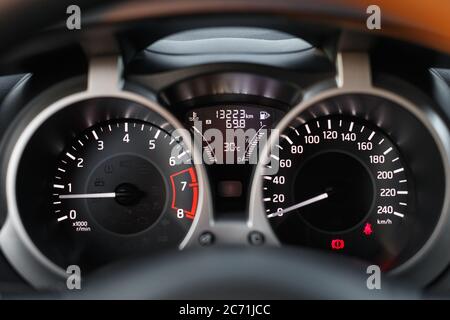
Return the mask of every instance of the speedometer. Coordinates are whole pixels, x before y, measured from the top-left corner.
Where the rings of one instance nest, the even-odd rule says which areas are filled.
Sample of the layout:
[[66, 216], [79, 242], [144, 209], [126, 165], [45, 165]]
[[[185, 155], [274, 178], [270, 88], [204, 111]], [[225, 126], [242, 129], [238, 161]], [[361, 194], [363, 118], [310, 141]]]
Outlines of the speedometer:
[[291, 126], [281, 137], [279, 147], [279, 156], [271, 155], [278, 163], [280, 168], [276, 175], [264, 175], [263, 191], [266, 214], [276, 233], [282, 242], [313, 247], [340, 252], [380, 263], [392, 260], [405, 247], [409, 213], [414, 204], [411, 190], [413, 186], [400, 151], [387, 135], [378, 128], [367, 122], [354, 117], [338, 116], [326, 116], [303, 124], [297, 127]]

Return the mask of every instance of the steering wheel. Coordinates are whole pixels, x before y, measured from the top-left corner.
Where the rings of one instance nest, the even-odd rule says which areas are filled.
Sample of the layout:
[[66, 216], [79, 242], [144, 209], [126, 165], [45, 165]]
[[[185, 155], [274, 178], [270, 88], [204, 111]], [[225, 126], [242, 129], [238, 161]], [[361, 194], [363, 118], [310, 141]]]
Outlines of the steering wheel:
[[[201, 250], [172, 253], [158, 259], [146, 260], [111, 266], [92, 276], [82, 293], [63, 295], [62, 298], [116, 298], [187, 299], [206, 298], [210, 299], [287, 298], [328, 299], [339, 298], [384, 299], [407, 298], [419, 298], [419, 293], [401, 289], [389, 283], [389, 279], [383, 279], [381, 290], [368, 290], [367, 284], [368, 278], [367, 265], [345, 258], [340, 258], [306, 250], [283, 248], [269, 249], [210, 248]], [[344, 0], [284, 1], [261, 0], [257, 1], [237, 0], [164, 0], [142, 1], [112, 1], [84, 0], [77, 3], [82, 9], [82, 14], [90, 17], [93, 23], [124, 25], [131, 25], [145, 20], [160, 21], [165, 19], [174, 21], [178, 17], [213, 17], [217, 15], [238, 16], [242, 19], [242, 14], [273, 15], [277, 19], [304, 20], [314, 24], [326, 23], [360, 32], [369, 32], [365, 25], [366, 11], [370, 1]], [[432, 2], [417, 1], [403, 6], [400, 1], [385, 1], [381, 4], [383, 19], [382, 30], [374, 31], [382, 35], [393, 36], [450, 53], [450, 21], [446, 13], [450, 12], [450, 2], [446, 0]], [[66, 18], [66, 8], [74, 1], [58, 0], [45, 1], [45, 10], [40, 10], [43, 1], [18, 0], [0, 2], [0, 48], [5, 56], [32, 35], [32, 30], [41, 30], [46, 27], [58, 28], [53, 24]], [[83, 25], [82, 30], [73, 34], [80, 37], [89, 27]], [[178, 24], [174, 29], [184, 28]]]

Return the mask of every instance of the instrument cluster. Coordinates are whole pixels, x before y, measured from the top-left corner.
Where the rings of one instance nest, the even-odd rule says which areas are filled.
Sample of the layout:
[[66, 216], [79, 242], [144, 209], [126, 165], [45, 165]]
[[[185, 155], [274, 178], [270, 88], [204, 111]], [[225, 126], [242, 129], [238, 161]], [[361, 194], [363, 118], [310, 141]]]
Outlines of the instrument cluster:
[[[8, 209], [8, 217], [0, 244], [7, 257], [23, 276], [36, 286], [41, 287], [63, 281], [66, 266], [75, 264], [89, 272], [123, 259], [153, 255], [164, 251], [216, 245], [241, 245], [294, 246], [342, 255], [372, 263], [393, 274], [407, 273], [432, 262], [431, 257], [442, 250], [440, 238], [448, 227], [449, 137], [447, 126], [426, 100], [410, 96], [411, 88], [400, 81], [388, 86], [381, 80], [366, 87], [342, 88], [332, 79], [301, 84], [262, 74], [225, 71], [177, 80], [159, 92], [152, 92], [143, 82], [126, 85], [110, 93], [78, 90], [69, 82], [63, 86], [68, 95], [56, 99], [61, 88], [50, 88], [25, 108], [4, 154], [5, 199]], [[31, 272], [27, 265], [38, 266], [39, 272]]]

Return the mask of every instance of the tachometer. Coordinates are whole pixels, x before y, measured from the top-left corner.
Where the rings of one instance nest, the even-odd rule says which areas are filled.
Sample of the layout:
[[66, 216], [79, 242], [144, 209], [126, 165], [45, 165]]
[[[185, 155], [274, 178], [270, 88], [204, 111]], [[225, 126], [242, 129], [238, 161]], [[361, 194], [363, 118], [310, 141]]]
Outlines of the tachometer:
[[90, 128], [76, 138], [63, 152], [56, 166], [52, 187], [51, 213], [54, 217], [54, 230], [58, 237], [58, 243], [65, 245], [66, 250], [74, 256], [74, 260], [88, 268], [126, 255], [163, 247], [177, 246], [185, 236], [194, 218], [198, 200], [198, 187], [195, 169], [190, 163], [190, 153], [183, 148], [183, 144], [163, 129], [146, 122], [131, 120], [118, 120], [104, 122]]

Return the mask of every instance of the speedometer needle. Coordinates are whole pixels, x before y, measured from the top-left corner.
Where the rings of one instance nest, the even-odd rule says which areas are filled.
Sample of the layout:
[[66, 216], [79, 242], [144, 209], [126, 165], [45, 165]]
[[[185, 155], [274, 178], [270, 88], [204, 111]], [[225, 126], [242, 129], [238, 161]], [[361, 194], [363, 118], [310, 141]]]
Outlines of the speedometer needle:
[[268, 218], [272, 218], [281, 215], [285, 214], [292, 211], [300, 208], [328, 198], [328, 193], [323, 193], [319, 195], [294, 205], [271, 214], [267, 215]]
[[116, 193], [115, 192], [112, 192], [108, 193], [95, 193], [79, 194], [75, 194], [59, 195], [59, 199], [84, 199], [103, 198], [114, 198], [116, 197]]

